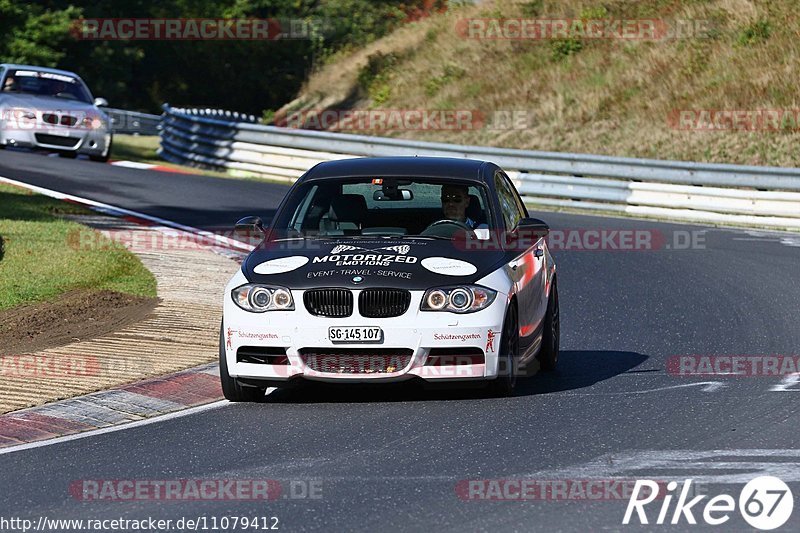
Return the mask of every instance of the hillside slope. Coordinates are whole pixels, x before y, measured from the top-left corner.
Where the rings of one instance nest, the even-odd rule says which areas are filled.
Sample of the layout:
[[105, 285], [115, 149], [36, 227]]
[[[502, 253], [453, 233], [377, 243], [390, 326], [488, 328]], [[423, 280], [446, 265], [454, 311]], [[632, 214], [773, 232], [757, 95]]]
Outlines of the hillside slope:
[[[454, 9], [406, 26], [364, 48], [334, 57], [310, 77], [298, 97], [276, 113], [277, 122], [290, 115], [325, 110], [468, 110], [491, 121], [499, 111], [512, 111], [525, 118], [514, 127], [507, 120], [500, 129], [479, 124], [476, 128], [425, 131], [418, 128], [380, 128], [363, 132], [391, 136], [519, 148], [730, 163], [799, 166], [797, 73], [800, 62], [800, 25], [794, 1], [714, 0], [673, 1], [669, 0], [607, 1], [543, 0], [525, 1], [497, 0]], [[660, 37], [665, 27], [683, 34], [655, 39], [602, 38], [512, 39], [464, 38], [467, 19], [654, 20]], [[779, 114], [761, 114], [768, 119], [747, 127], [751, 115], [740, 115], [737, 129], [714, 127], [712, 111], [771, 111]]]

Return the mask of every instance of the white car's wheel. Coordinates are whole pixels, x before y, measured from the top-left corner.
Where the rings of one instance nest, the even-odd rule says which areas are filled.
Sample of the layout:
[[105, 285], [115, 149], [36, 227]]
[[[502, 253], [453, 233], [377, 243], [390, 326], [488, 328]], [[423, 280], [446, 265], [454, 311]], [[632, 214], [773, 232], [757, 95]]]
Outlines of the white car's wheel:
[[491, 382], [490, 389], [493, 395], [500, 396], [512, 396], [516, 385], [518, 370], [519, 348], [519, 338], [518, 317], [516, 307], [512, 305], [508, 308], [504, 322], [502, 335], [498, 355], [499, 359], [498, 366], [498, 376]]
[[538, 357], [542, 370], [547, 371], [551, 371], [555, 369], [557, 365], [560, 347], [560, 312], [557, 285], [554, 281], [549, 300], [544, 325], [541, 350]]

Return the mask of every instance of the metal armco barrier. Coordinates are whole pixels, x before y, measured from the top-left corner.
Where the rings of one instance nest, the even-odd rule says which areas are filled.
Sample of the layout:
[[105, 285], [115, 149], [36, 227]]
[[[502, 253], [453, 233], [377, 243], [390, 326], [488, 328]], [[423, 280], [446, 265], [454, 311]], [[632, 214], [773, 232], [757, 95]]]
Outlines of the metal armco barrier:
[[129, 134], [150, 135], [154, 136], [159, 134], [161, 116], [119, 109], [107, 108], [101, 108], [109, 117], [111, 121], [111, 128], [114, 133]]
[[293, 181], [317, 162], [360, 156], [440, 156], [489, 160], [506, 169], [527, 204], [594, 211], [610, 211], [642, 216], [698, 222], [731, 224], [800, 230], [800, 168], [765, 167], [699, 163], [522, 150], [426, 142], [380, 137], [274, 127], [256, 124], [255, 117], [227, 112], [173, 108], [165, 103], [162, 121], [160, 155], [166, 160], [181, 164], [191, 164], [255, 174], [269, 178]]

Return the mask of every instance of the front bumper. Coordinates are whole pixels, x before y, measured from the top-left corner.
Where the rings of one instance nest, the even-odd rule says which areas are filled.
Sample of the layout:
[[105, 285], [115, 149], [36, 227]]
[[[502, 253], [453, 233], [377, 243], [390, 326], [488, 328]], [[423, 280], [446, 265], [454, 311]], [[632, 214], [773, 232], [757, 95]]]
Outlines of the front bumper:
[[105, 128], [91, 129], [78, 127], [44, 126], [29, 128], [14, 127], [12, 122], [7, 122], [0, 130], [0, 144], [7, 146], [17, 146], [29, 148], [37, 148], [51, 150], [75, 152], [81, 154], [102, 156], [106, 154], [110, 146], [112, 136], [109, 130]]
[[[508, 296], [500, 293], [490, 307], [474, 313], [460, 314], [441, 312], [423, 312], [419, 310], [423, 291], [412, 291], [411, 303], [406, 313], [398, 317], [374, 319], [361, 317], [356, 306], [352, 316], [344, 318], [328, 318], [311, 315], [303, 305], [303, 291], [292, 291], [295, 304], [295, 311], [272, 311], [259, 314], [246, 312], [232, 302], [229, 296], [233, 283], [226, 290], [222, 337], [228, 371], [232, 377], [281, 383], [297, 378], [334, 382], [389, 382], [420, 378], [427, 381], [464, 381], [494, 379], [497, 375], [499, 345]], [[332, 343], [328, 337], [328, 329], [332, 327], [380, 326], [383, 332], [382, 342], [373, 344], [355, 343]], [[237, 361], [237, 353], [243, 348], [273, 348], [286, 356], [289, 364], [269, 364]], [[354, 366], [361, 365], [365, 367], [389, 354], [401, 351], [411, 354], [403, 367], [393, 365], [372, 373], [347, 371]], [[307, 352], [336, 353], [357, 364], [336, 368], [325, 365], [321, 371]], [[472, 354], [483, 353], [483, 364], [472, 364], [473, 359], [458, 356], [460, 352]], [[437, 355], [442, 353], [447, 348], [450, 355], [440, 357], [434, 366], [431, 350]], [[354, 290], [354, 301], [358, 301], [358, 290]], [[333, 357], [323, 355], [315, 361]]]

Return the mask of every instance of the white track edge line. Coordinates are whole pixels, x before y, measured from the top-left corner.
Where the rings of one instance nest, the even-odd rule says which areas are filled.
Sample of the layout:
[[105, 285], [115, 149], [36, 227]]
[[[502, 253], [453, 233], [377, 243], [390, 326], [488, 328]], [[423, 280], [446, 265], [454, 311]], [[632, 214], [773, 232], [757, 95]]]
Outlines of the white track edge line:
[[247, 251], [251, 251], [253, 247], [231, 238], [221, 236], [213, 233], [158, 217], [72, 195], [33, 185], [23, 182], [0, 176], [0, 182], [24, 188], [43, 195], [60, 200], [68, 200], [85, 205], [95, 210], [109, 214], [132, 216], [197, 235], [212, 239], [222, 245]]
[[0, 448], [0, 455], [33, 449], [105, 434], [131, 429], [151, 424], [191, 415], [218, 408], [231, 403], [226, 400], [221, 400], [211, 403], [152, 417], [145, 419], [116, 425], [53, 438], [44, 440], [21, 444], [4, 448]]

